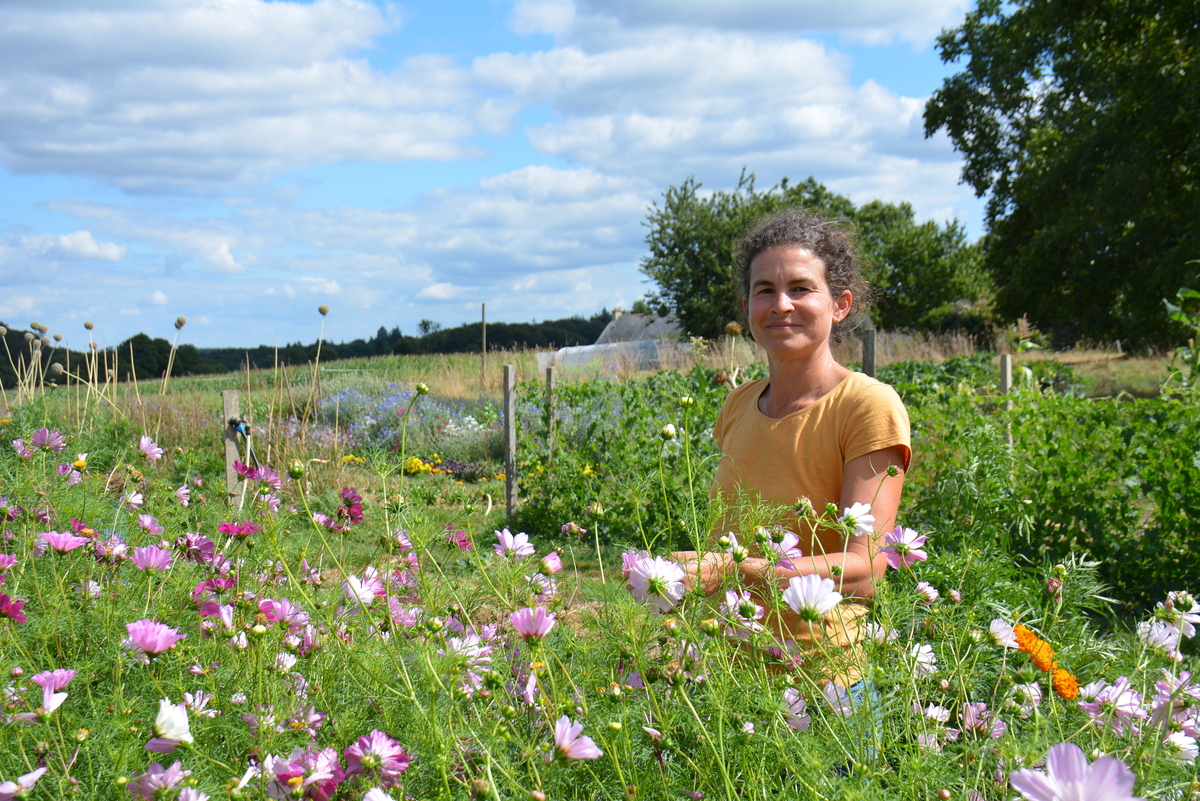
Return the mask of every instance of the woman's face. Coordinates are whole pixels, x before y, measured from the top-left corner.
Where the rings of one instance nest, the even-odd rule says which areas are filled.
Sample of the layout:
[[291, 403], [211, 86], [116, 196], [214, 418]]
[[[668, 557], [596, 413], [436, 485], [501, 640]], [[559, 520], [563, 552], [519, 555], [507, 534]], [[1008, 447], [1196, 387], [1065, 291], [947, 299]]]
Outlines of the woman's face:
[[749, 273], [749, 293], [744, 303], [751, 331], [756, 341], [775, 359], [812, 359], [829, 349], [832, 327], [849, 313], [852, 302], [851, 292], [845, 291], [834, 298], [828, 284], [824, 262], [806, 249], [795, 246], [776, 246], [760, 253], [751, 261]]

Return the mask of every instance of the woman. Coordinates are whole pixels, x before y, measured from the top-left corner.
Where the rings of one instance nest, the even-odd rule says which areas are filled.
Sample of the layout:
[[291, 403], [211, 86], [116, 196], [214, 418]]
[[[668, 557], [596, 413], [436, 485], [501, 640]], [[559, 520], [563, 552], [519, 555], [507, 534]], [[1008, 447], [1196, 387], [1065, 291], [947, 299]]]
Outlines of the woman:
[[[851, 536], [798, 518], [794, 511], [772, 521], [799, 533], [802, 556], [776, 562], [754, 555], [737, 562], [728, 554], [677, 553], [692, 580], [712, 591], [737, 570], [761, 602], [769, 601], [790, 577], [812, 574], [832, 579], [845, 599], [822, 623], [810, 624], [788, 609], [769, 608], [767, 630], [810, 651], [819, 641], [830, 656], [850, 656], [828, 673], [845, 688], [861, 679], [855, 645], [861, 638], [859, 623], [887, 560], [880, 554], [882, 534], [894, 526], [910, 452], [908, 417], [899, 398], [889, 386], [835, 363], [831, 348], [864, 304], [867, 287], [859, 275], [849, 235], [830, 221], [792, 209], [762, 220], [736, 247], [736, 281], [751, 334], [768, 354], [769, 377], [743, 385], [730, 393], [713, 432], [722, 453], [712, 492], [732, 511], [758, 500], [793, 510], [808, 500], [818, 516], [832, 503], [840, 512], [861, 504], [869, 505], [874, 527]], [[748, 546], [751, 532], [738, 534]]]

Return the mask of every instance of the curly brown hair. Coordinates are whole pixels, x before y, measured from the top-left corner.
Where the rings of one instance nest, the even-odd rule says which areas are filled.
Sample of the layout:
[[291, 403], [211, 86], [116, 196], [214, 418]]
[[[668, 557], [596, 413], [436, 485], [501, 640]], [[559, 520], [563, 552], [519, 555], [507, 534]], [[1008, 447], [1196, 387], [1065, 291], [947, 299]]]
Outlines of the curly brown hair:
[[823, 262], [830, 291], [835, 298], [845, 291], [851, 292], [852, 305], [849, 313], [832, 327], [831, 338], [832, 343], [841, 342], [845, 334], [857, 325], [860, 314], [871, 306], [872, 289], [862, 276], [856, 257], [852, 232], [842, 224], [802, 209], [788, 209], [761, 218], [750, 231], [736, 242], [734, 248], [735, 267], [734, 278], [739, 301], [743, 301], [749, 296], [750, 268], [755, 257], [772, 247], [793, 246], [808, 250]]

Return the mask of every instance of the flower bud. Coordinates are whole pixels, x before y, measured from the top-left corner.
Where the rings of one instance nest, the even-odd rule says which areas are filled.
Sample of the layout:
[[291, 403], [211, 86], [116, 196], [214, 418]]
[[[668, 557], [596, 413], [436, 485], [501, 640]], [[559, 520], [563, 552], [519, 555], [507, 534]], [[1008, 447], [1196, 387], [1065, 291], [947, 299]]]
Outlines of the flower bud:
[[1046, 594], [1053, 598], [1057, 598], [1061, 593], [1062, 581], [1055, 577], [1050, 577], [1046, 583]]
[[298, 480], [303, 478], [305, 474], [305, 466], [303, 461], [299, 459], [294, 459], [289, 463], [288, 470], [288, 475], [294, 480]]
[[679, 401], [681, 406], [685, 408], [691, 408], [694, 404], [694, 399], [690, 396], [682, 396]]
[[722, 625], [720, 621], [714, 618], [705, 619], [701, 624], [701, 630], [710, 636], [715, 636], [720, 632]]
[[423, 382], [421, 382], [416, 385], [415, 390], [418, 395], [425, 395], [429, 394], [430, 390], [429, 385]]
[[663, 440], [667, 441], [672, 440], [676, 437], [676, 430], [673, 424], [668, 423], [662, 427], [660, 434]]
[[608, 725], [609, 729], [614, 732], [618, 732], [622, 729], [622, 725], [620, 721], [613, 720]]
[[798, 516], [802, 519], [807, 519], [812, 517], [816, 514], [811, 501], [807, 498], [798, 498], [793, 507]]

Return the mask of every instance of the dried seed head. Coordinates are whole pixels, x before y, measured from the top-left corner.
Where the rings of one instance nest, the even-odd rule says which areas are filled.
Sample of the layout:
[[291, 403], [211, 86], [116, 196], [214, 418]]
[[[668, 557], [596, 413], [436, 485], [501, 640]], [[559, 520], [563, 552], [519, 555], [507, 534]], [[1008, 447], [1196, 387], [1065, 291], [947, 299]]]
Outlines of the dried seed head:
[[55, 375], [59, 375], [63, 374], [64, 370], [63, 365], [56, 362], [51, 364], [51, 373]]
[[53, 337], [55, 342], [61, 342], [64, 338], [62, 334], [60, 333], [56, 333]]
[[329, 313], [329, 308], [327, 304], [323, 304], [318, 307], [319, 312], [323, 317]]
[[30, 328], [36, 331], [41, 332], [41, 325], [38, 321], [34, 321], [30, 323]]
[[90, 344], [90, 348], [94, 351], [98, 350], [98, 343], [94, 341], [93, 340]]
[[40, 341], [44, 347], [50, 347], [52, 340], [47, 336], [43, 336]]
[[34, 339], [34, 335], [30, 332], [25, 332], [24, 337], [24, 342], [32, 342]]
[[175, 322], [175, 326], [176, 330], [181, 330], [186, 324], [187, 320], [186, 316], [178, 316]]
[[115, 376], [114, 370], [110, 368], [106, 371], [106, 375], [108, 379], [112, 380]]
[[740, 324], [735, 321], [727, 323], [724, 330], [725, 334], [729, 336], [739, 336], [742, 332], [742, 328]]
[[6, 327], [2, 326], [0, 326], [0, 337], [5, 336], [7, 335], [8, 331]]
[[89, 330], [90, 331], [94, 329], [94, 323], [91, 321], [85, 321], [84, 325], [85, 329]]

